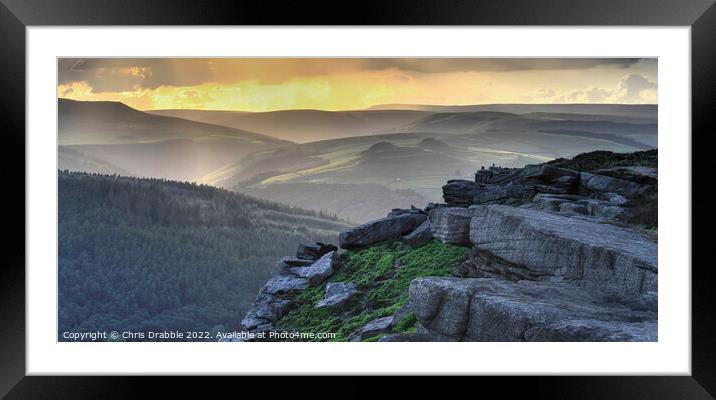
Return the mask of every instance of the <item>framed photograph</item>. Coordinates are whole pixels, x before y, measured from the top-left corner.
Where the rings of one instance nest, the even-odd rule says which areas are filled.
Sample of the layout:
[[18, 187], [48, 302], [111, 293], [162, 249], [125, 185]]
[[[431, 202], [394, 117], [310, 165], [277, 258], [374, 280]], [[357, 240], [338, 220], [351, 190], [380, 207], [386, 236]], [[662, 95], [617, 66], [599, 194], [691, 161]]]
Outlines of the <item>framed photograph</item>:
[[[318, 4], [280, 6], [242, 2], [4, 1], [0, 11], [3, 70], [3, 119], [12, 150], [5, 160], [10, 186], [11, 220], [25, 235], [11, 234], [11, 255], [2, 273], [0, 394], [9, 398], [132, 398], [143, 390], [130, 375], [530, 375], [553, 381], [529, 392], [540, 398], [710, 398], [714, 391], [713, 276], [708, 263], [695, 263], [692, 229], [694, 173], [708, 170], [693, 139], [705, 136], [716, 87], [713, 42], [716, 13], [711, 1], [651, 2], [440, 2], [364, 4], [326, 20], [317, 18]], [[24, 164], [24, 178], [10, 171]]]

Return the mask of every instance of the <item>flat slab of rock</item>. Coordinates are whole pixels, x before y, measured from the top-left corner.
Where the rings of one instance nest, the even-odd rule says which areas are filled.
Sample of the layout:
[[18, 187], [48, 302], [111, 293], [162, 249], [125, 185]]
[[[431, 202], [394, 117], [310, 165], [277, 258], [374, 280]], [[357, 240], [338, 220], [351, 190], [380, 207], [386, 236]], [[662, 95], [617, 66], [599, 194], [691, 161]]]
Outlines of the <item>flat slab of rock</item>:
[[645, 235], [609, 224], [594, 222], [587, 219], [572, 218], [548, 212], [498, 205], [474, 206], [470, 229], [470, 239], [474, 248], [488, 252], [512, 264], [526, 268], [530, 274], [543, 281], [566, 281], [582, 287], [600, 290], [622, 299], [637, 299], [648, 292], [657, 292], [657, 243]]
[[373, 320], [367, 323], [365, 326], [349, 335], [349, 341], [353, 342], [357, 342], [376, 336], [389, 330], [392, 324], [393, 320], [393, 316], [387, 316], [389, 317], [384, 317]]
[[289, 270], [291, 274], [301, 279], [305, 279], [311, 287], [321, 283], [335, 272], [335, 266], [338, 257], [336, 251], [331, 251], [320, 258], [315, 262], [309, 266], [301, 267], [294, 267]]
[[410, 233], [402, 237], [402, 242], [412, 247], [419, 247], [424, 245], [428, 243], [433, 239], [433, 235], [431, 229], [430, 223], [426, 221], [419, 226]]
[[459, 245], [465, 245], [470, 244], [470, 237], [469, 233], [470, 227], [470, 223], [472, 216], [472, 210], [459, 207], [444, 207], [431, 210], [429, 214], [429, 222], [433, 237], [444, 243]]
[[291, 275], [278, 275], [271, 278], [261, 290], [264, 293], [273, 295], [305, 290], [309, 285], [308, 279]]
[[418, 320], [433, 337], [443, 337], [447, 340], [476, 341], [533, 341], [544, 342], [577, 341], [597, 342], [608, 341], [657, 341], [657, 312], [637, 310], [611, 301], [599, 292], [585, 289], [562, 283], [522, 281], [515, 283], [503, 280], [471, 278], [420, 278], [412, 281], [409, 290], [412, 306]]
[[358, 293], [358, 289], [356, 284], [349, 282], [331, 282], [326, 285], [326, 291], [324, 299], [315, 305], [314, 308], [333, 307], [340, 307], [346, 304], [354, 295]]
[[341, 248], [348, 249], [353, 249], [365, 247], [369, 245], [390, 239], [398, 238], [404, 234], [411, 231], [427, 220], [427, 215], [422, 213], [405, 213], [396, 216], [383, 218], [360, 225], [340, 233], [339, 238]]

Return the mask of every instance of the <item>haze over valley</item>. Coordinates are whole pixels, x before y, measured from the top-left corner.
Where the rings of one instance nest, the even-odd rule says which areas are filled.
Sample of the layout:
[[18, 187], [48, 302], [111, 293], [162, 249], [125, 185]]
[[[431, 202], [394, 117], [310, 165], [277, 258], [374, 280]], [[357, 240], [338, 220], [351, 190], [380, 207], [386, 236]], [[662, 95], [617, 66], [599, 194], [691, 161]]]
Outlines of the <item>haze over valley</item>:
[[330, 213], [355, 223], [373, 219], [388, 209], [440, 201], [442, 183], [448, 179], [469, 178], [482, 166], [520, 167], [595, 150], [627, 152], [657, 148], [657, 105], [492, 105], [449, 107], [414, 106], [415, 110], [400, 105], [396, 111], [379, 107], [358, 111], [291, 110], [283, 112], [246, 112], [187, 110], [163, 110], [144, 112], [116, 102], [84, 102], [59, 99], [59, 169], [168, 179], [203, 183], [302, 208]]
[[137, 110], [118, 102], [83, 102], [65, 99], [58, 99], [58, 124], [59, 168], [95, 172], [115, 172], [119, 174], [194, 181], [236, 159], [257, 150], [274, 147], [288, 142], [253, 132], [178, 118], [151, 115]]

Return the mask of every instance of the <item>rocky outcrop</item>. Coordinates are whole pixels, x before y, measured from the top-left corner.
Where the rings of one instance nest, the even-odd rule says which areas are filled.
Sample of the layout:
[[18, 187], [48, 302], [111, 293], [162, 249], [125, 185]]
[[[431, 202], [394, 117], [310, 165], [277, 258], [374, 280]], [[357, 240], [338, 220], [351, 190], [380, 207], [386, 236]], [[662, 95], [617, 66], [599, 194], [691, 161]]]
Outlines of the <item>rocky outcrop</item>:
[[522, 281], [516, 283], [502, 280], [472, 278], [418, 278], [411, 283], [409, 292], [416, 318], [428, 331], [434, 340], [451, 341], [538, 341], [542, 342], [581, 341], [595, 342], [606, 341], [657, 341], [656, 312], [651, 310], [637, 310], [612, 301], [602, 293], [562, 283]]
[[567, 169], [555, 167], [545, 164], [540, 164], [536, 165], [526, 165], [523, 169], [510, 183], [512, 185], [521, 185], [525, 187], [525, 192], [529, 192], [532, 196], [536, 193], [571, 194], [575, 194], [579, 183], [580, 177], [579, 173], [575, 171]]
[[309, 266], [303, 267], [294, 267], [289, 270], [291, 275], [300, 278], [305, 279], [310, 286], [315, 286], [321, 283], [334, 273], [334, 267], [337, 263], [338, 254], [334, 251], [331, 251], [323, 256], [315, 262]]
[[253, 313], [246, 318], [253, 318], [257, 321], [250, 321], [246, 320], [245, 326], [248, 325], [254, 327], [268, 322], [272, 322], [292, 309], [295, 304], [293, 302], [274, 296], [269, 293], [263, 292], [265, 293], [259, 293], [253, 307]]
[[414, 229], [427, 220], [427, 214], [415, 212], [409, 212], [390, 217], [387, 217], [360, 225], [343, 232], [339, 236], [340, 247], [346, 249], [354, 249], [368, 246], [372, 244], [391, 239], [398, 238]]
[[526, 192], [527, 188], [523, 185], [514, 185], [510, 184], [505, 186], [495, 185], [480, 185], [479, 190], [474, 193], [472, 204], [511, 203], [519, 203], [527, 194]]
[[535, 196], [532, 203], [521, 205], [525, 208], [531, 208], [546, 211], [555, 211], [570, 215], [576, 214], [590, 216], [600, 219], [614, 220], [624, 214], [625, 209], [621, 206], [627, 202], [627, 199], [617, 193], [609, 192], [601, 193], [597, 198], [575, 195], [544, 194], [540, 193]]
[[645, 187], [637, 183], [604, 175], [600, 175], [582, 172], [579, 178], [579, 190], [585, 193], [600, 192], [610, 192], [619, 194], [628, 198], [634, 198], [645, 191]]
[[402, 237], [402, 242], [412, 247], [419, 247], [425, 245], [433, 239], [430, 222], [426, 221], [419, 226], [409, 234]]
[[[476, 181], [471, 193], [473, 197], [471, 204], [504, 203], [519, 203], [527, 199], [533, 198], [536, 194], [543, 193], [562, 195], [577, 195], [579, 172], [543, 164], [538, 165], [528, 165], [523, 168], [512, 169], [493, 167], [487, 170], [480, 170], [476, 175]], [[467, 187], [466, 182], [461, 185]], [[446, 193], [444, 188], [444, 198]], [[450, 203], [446, 197], [446, 202]]]
[[432, 236], [444, 243], [459, 245], [466, 245], [470, 243], [469, 228], [470, 230], [470, 222], [472, 215], [472, 211], [468, 209], [457, 207], [444, 207], [431, 210], [429, 214], [429, 222]]
[[467, 207], [473, 204], [473, 198], [480, 188], [476, 182], [458, 179], [456, 180], [449, 180], [442, 188], [444, 201], [451, 207]]
[[489, 252], [477, 249], [470, 249], [465, 254], [464, 261], [454, 269], [453, 275], [457, 277], [468, 278], [492, 278], [515, 281], [524, 280], [536, 280], [541, 277], [534, 273], [529, 269], [523, 266], [514, 264], [496, 256]]
[[547, 211], [559, 211], [562, 204], [567, 203], [576, 202], [584, 199], [584, 196], [573, 195], [553, 194], [537, 193], [532, 200], [531, 208]]
[[[277, 264], [277, 274], [270, 278], [260, 290], [254, 303], [241, 322], [243, 328], [252, 331], [273, 329], [273, 323], [296, 306], [295, 302], [289, 295], [319, 284], [329, 277], [338, 269], [339, 259], [335, 250], [331, 250], [334, 246], [318, 243], [314, 245], [300, 245], [296, 257], [284, 257]], [[327, 250], [325, 254], [319, 255]]]
[[358, 289], [356, 284], [348, 282], [337, 282], [335, 283], [331, 282], [326, 285], [326, 290], [324, 299], [317, 303], [314, 308], [326, 308], [341, 307], [347, 303], [354, 295], [358, 293]]
[[[339, 235], [341, 249], [361, 249], [386, 240], [398, 239], [407, 246], [385, 246], [391, 257], [369, 251], [367, 259], [347, 254], [339, 257], [335, 246], [320, 243], [300, 246], [296, 256], [280, 259], [276, 275], [265, 284], [242, 324], [250, 330], [273, 329], [273, 324], [285, 328], [281, 317], [300, 304], [322, 309], [318, 320], [329, 314], [341, 321], [374, 314], [378, 303], [371, 303], [374, 293], [406, 271], [409, 257], [419, 256], [421, 262], [432, 262], [433, 248], [413, 252], [410, 248], [420, 247], [432, 241], [467, 247], [462, 263], [456, 265], [464, 250], [435, 244], [438, 252], [445, 249], [458, 254], [441, 271], [451, 270], [453, 277], [420, 277], [411, 281], [408, 295], [411, 300], [392, 315], [374, 319], [348, 335], [348, 341], [375, 340], [380, 334], [384, 342], [407, 341], [657, 341], [658, 268], [656, 239], [628, 227], [650, 220], [643, 227], [656, 227], [656, 203], [656, 168], [623, 165], [618, 160], [631, 158], [602, 151], [592, 156], [518, 168], [489, 167], [476, 172], [475, 181], [451, 180], [442, 188], [446, 204], [429, 204], [424, 208], [394, 209], [384, 218], [354, 227]], [[340, 259], [351, 260], [346, 274], [361, 274], [373, 267], [380, 268], [381, 276], [359, 276], [360, 287], [348, 281], [327, 283], [323, 300], [297, 295], [302, 291], [323, 283], [339, 268]], [[410, 277], [426, 275], [421, 265], [408, 271]], [[391, 304], [381, 290], [380, 307]], [[367, 265], [354, 265], [364, 259]], [[407, 278], [398, 283], [406, 286]]]
[[[503, 204], [549, 211], [560, 212], [569, 216], [584, 215], [603, 220], [613, 220], [622, 222], [639, 219], [641, 212], [631, 213], [624, 207], [629, 199], [638, 199], [657, 185], [657, 168], [637, 166], [622, 166], [610, 168], [598, 169], [594, 172], [582, 172], [547, 164], [538, 164], [517, 168], [503, 168], [494, 166], [477, 171], [474, 182], [465, 180], [451, 180], [443, 188], [443, 196], [448, 207], [467, 207], [471, 205], [492, 204]], [[629, 205], [636, 208], [638, 203]]]
[[506, 168], [493, 165], [486, 169], [484, 166], [475, 173], [475, 182], [481, 184], [489, 184], [494, 185], [510, 183], [522, 170], [521, 168]]
[[637, 299], [644, 294], [657, 291], [657, 245], [647, 236], [609, 224], [602, 224], [583, 219], [571, 218], [543, 211], [498, 205], [472, 206], [473, 214], [470, 229], [470, 239], [475, 249], [488, 252], [506, 262], [526, 268], [530, 274], [544, 281], [565, 281], [585, 288], [601, 290], [623, 299]]

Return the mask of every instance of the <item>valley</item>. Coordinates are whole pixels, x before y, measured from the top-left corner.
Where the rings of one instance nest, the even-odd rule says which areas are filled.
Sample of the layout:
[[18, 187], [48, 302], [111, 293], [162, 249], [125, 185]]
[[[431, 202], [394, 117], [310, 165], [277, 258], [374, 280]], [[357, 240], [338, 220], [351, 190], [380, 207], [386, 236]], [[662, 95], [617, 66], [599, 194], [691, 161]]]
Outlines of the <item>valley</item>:
[[[60, 169], [193, 181], [307, 209], [326, 212], [357, 223], [373, 219], [386, 209], [440, 201], [440, 183], [448, 179], [466, 179], [483, 166], [519, 167], [596, 150], [627, 152], [656, 148], [657, 144], [656, 105], [534, 105], [416, 106], [395, 105], [355, 111], [290, 110], [267, 112], [206, 111], [202, 110], [160, 110], [144, 112], [112, 102], [79, 102], [60, 99]], [[356, 196], [365, 200], [355, 202]]]

